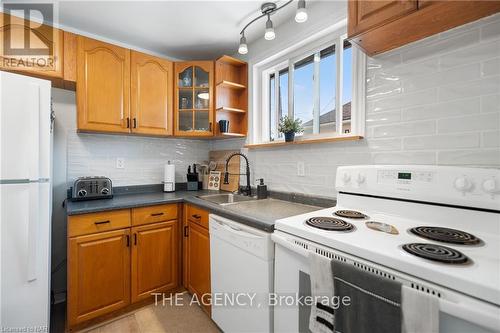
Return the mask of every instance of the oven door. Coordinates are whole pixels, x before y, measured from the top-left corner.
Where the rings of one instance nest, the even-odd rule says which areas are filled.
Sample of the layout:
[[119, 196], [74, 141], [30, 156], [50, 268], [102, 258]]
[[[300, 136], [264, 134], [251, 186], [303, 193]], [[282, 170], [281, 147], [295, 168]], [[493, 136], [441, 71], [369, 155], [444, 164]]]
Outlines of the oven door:
[[274, 306], [274, 332], [309, 332], [309, 324], [310, 306], [302, 305], [296, 300], [300, 300], [300, 296], [310, 296], [311, 292], [309, 272], [309, 267], [306, 256], [300, 255], [288, 248], [276, 244], [275, 249], [275, 298], [273, 302]]
[[[361, 263], [366, 266], [372, 266], [382, 270], [382, 267], [369, 262], [319, 245], [276, 230], [272, 236], [275, 246], [275, 292], [274, 297], [271, 301], [274, 306], [274, 332], [309, 332], [309, 323], [310, 307], [301, 302], [301, 297], [310, 296], [311, 292], [308, 259], [307, 261], [308, 251], [315, 251], [331, 258], [339, 255]], [[462, 295], [444, 288], [439, 288], [440, 293], [448, 295], [451, 300], [439, 299], [440, 312], [439, 319], [439, 333], [477, 333], [500, 332], [500, 311], [499, 307]], [[397, 273], [384, 267], [384, 270], [394, 275]]]

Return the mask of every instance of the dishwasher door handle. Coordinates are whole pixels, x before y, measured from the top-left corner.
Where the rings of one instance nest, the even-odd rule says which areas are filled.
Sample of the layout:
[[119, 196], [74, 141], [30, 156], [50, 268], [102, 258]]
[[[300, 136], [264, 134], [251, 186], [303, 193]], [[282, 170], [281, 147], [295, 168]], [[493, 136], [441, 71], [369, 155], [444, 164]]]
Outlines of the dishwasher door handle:
[[236, 235], [248, 238], [257, 239], [261, 239], [262, 237], [258, 235], [256, 235], [252, 233], [236, 227], [234, 227], [228, 224], [223, 223], [219, 221], [217, 221], [218, 225], [222, 226], [225, 230], [233, 234], [237, 234]]

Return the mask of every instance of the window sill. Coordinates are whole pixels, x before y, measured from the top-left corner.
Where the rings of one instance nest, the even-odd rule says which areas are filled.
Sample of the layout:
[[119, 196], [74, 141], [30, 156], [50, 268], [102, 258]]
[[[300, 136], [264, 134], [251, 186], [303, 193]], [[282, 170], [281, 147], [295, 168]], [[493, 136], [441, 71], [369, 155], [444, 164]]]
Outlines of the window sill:
[[294, 145], [309, 144], [330, 142], [345, 141], [352, 141], [359, 140], [363, 139], [363, 136], [355, 135], [348, 135], [344, 136], [331, 137], [317, 138], [302, 139], [298, 138], [292, 142], [278, 141], [262, 143], [254, 144], [248, 144], [243, 147], [250, 149], [263, 148], [271, 148], [283, 146]]

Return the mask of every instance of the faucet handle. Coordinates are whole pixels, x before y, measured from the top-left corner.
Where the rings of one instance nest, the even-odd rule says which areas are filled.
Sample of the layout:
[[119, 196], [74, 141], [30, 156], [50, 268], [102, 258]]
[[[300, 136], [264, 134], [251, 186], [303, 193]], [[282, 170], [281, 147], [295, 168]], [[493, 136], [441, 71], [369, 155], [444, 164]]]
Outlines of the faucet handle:
[[256, 178], [256, 183], [259, 183], [259, 185], [264, 185], [264, 178], [258, 178], [257, 180]]

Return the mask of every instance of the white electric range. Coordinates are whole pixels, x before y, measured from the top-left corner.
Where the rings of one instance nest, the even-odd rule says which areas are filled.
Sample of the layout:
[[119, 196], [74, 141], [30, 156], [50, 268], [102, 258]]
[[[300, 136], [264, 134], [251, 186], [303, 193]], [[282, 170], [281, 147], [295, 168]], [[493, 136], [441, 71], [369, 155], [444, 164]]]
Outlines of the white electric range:
[[[336, 180], [337, 206], [276, 221], [276, 230], [272, 237], [276, 244], [275, 261], [275, 291], [278, 295], [301, 294], [308, 294], [308, 250], [331, 258], [351, 263], [364, 270], [393, 279], [439, 298], [440, 310], [440, 332], [500, 332], [500, 169], [463, 168], [438, 166], [394, 166], [366, 166], [338, 167]], [[289, 332], [308, 331], [308, 313], [303, 306], [275, 306], [275, 332]]]

